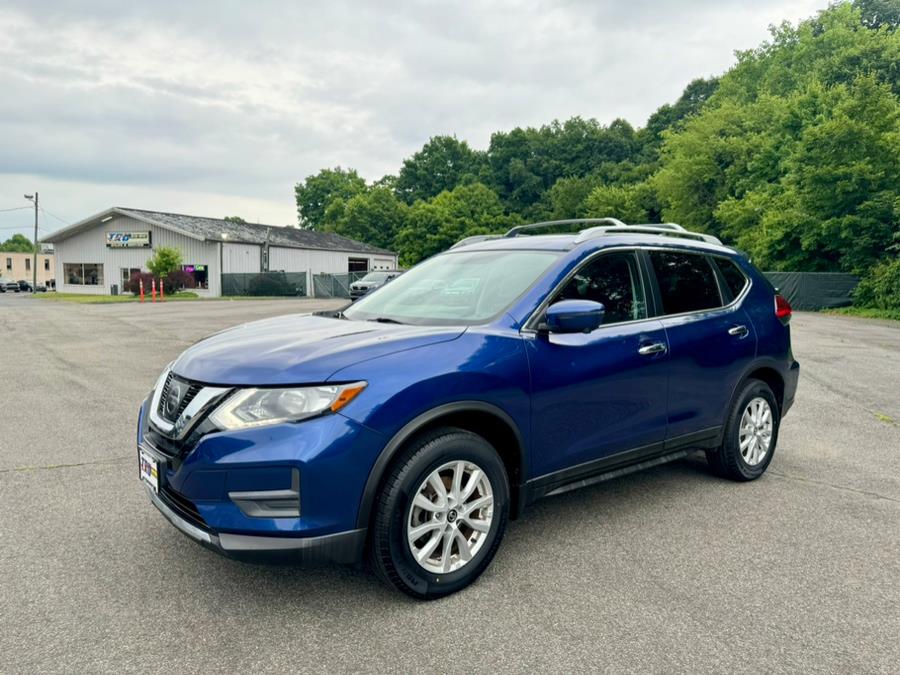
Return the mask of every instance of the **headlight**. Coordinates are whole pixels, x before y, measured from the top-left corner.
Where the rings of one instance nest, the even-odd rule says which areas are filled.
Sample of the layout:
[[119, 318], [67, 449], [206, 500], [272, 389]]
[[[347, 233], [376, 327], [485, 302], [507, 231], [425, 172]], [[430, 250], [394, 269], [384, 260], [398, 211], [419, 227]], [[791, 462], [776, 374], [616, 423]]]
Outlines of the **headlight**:
[[349, 384], [294, 388], [256, 388], [240, 389], [224, 401], [213, 413], [209, 419], [222, 430], [246, 429], [265, 425], [297, 421], [329, 412], [337, 412], [355, 398], [366, 386], [367, 382], [356, 382]]

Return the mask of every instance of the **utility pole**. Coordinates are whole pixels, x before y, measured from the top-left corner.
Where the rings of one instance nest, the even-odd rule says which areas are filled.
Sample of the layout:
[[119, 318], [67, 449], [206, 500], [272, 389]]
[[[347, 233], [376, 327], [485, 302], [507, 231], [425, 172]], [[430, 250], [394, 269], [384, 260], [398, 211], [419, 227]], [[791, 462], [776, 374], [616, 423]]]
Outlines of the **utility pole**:
[[34, 228], [33, 251], [33, 256], [32, 267], [33, 277], [32, 292], [34, 293], [37, 286], [36, 277], [37, 279], [37, 261], [38, 239], [38, 220], [39, 198], [37, 190], [32, 197], [32, 195], [24, 195], [24, 197], [34, 203]]
[[270, 231], [270, 227], [267, 227], [266, 230], [265, 250], [264, 263], [264, 267], [263, 272], [270, 272], [269, 257], [269, 247]]

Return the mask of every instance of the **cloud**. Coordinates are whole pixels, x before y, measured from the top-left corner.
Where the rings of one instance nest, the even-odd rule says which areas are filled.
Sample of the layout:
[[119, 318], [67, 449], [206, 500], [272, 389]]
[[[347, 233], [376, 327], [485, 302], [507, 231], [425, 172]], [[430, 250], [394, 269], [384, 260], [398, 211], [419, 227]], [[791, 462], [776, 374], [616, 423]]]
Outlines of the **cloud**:
[[[752, 4], [733, 0], [687, 0], [682, 3], [512, 0], [458, 4], [419, 1], [398, 3], [182, 2], [125, 3], [102, 0], [75, 4], [62, 1], [40, 3], [11, 1], [0, 7], [0, 208], [19, 205], [22, 184], [41, 190], [47, 207], [73, 221], [113, 204], [223, 215], [245, 205], [249, 217], [281, 224], [295, 220], [292, 184], [324, 166], [353, 166], [370, 180], [392, 171], [434, 133], [452, 133], [484, 148], [492, 131], [580, 115], [608, 122], [620, 116], [639, 126], [661, 104], [675, 99], [691, 78], [723, 72], [733, 61], [733, 49], [753, 47], [766, 37], [767, 24], [806, 17], [825, 6], [825, 0], [760, 0]], [[17, 225], [16, 214], [0, 216], [0, 228]]]

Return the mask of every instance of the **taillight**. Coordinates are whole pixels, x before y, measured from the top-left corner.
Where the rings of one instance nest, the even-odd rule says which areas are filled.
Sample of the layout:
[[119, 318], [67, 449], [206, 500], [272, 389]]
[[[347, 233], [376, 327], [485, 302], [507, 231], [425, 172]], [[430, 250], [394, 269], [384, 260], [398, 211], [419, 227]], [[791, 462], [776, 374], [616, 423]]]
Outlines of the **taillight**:
[[792, 314], [792, 308], [786, 298], [779, 294], [776, 294], [774, 302], [775, 308], [775, 315], [785, 325], [789, 322]]

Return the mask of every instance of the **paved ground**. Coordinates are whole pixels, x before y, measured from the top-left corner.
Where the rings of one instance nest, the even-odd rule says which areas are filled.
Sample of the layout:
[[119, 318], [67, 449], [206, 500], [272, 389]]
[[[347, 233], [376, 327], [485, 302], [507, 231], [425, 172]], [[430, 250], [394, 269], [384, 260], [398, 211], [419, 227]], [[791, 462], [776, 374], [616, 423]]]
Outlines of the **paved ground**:
[[386, 589], [367, 573], [343, 568], [304, 570], [250, 566], [221, 559], [178, 534], [151, 506], [137, 480], [133, 444], [136, 406], [163, 366], [195, 339], [242, 320], [311, 309], [301, 302], [205, 302], [158, 305], [75, 306], [0, 295], [0, 672], [68, 671], [226, 671], [255, 670], [464, 672], [487, 668], [505, 671], [765, 671], [898, 672], [900, 644], [900, 324], [805, 314], [794, 317], [795, 351], [803, 366], [797, 404], [785, 422], [777, 455], [764, 479], [740, 486], [711, 477], [701, 459], [689, 460], [543, 501], [512, 527], [492, 566], [475, 587], [442, 601], [422, 605]]

